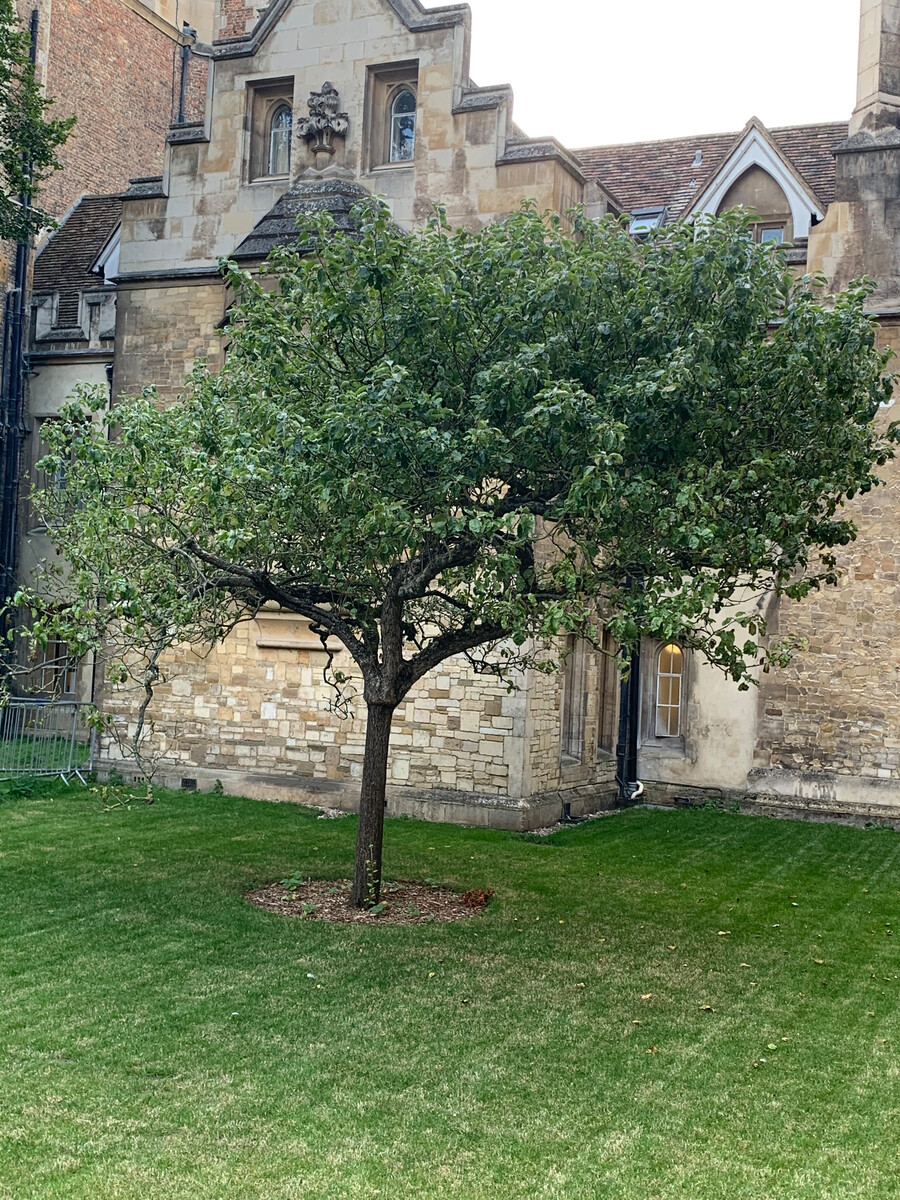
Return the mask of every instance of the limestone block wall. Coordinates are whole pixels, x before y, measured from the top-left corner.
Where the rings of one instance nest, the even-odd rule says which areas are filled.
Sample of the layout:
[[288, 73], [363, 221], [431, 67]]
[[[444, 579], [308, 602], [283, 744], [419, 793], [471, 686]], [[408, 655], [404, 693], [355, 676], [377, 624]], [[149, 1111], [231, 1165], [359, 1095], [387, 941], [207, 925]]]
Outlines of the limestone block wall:
[[[782, 603], [778, 617], [778, 634], [795, 633], [807, 640], [807, 647], [789, 667], [764, 679], [759, 698], [760, 718], [755, 764], [760, 770], [777, 769], [799, 775], [818, 773], [892, 782], [892, 794], [900, 804], [900, 539], [897, 532], [900, 507], [900, 465], [895, 461], [880, 470], [886, 485], [854, 500], [847, 509], [859, 528], [858, 538], [839, 555], [842, 576], [837, 588], [828, 588], [798, 604]], [[883, 343], [900, 349], [900, 322], [884, 318], [881, 333]], [[883, 420], [893, 419], [896, 410], [888, 409]]]
[[837, 589], [827, 589], [802, 603], [783, 605], [779, 619], [779, 633], [793, 632], [807, 639], [807, 649], [798, 655], [790, 667], [765, 680], [760, 697], [760, 726], [755, 765], [802, 772], [826, 771], [844, 775], [900, 781], [900, 543], [897, 537], [897, 513], [900, 508], [900, 472], [895, 463], [886, 474], [888, 485], [854, 503], [854, 514], [860, 526], [860, 538], [839, 556], [843, 574]]
[[198, 358], [207, 358], [213, 363], [220, 360], [223, 345], [216, 331], [225, 313], [225, 289], [220, 279], [212, 278], [207, 281], [191, 281], [180, 286], [177, 281], [167, 281], [159, 286], [121, 286], [118, 294], [117, 317], [117, 354], [114, 382], [116, 395], [138, 395], [150, 384], [157, 384], [162, 401], [174, 399], [181, 390], [185, 377]]
[[[302, 795], [305, 784], [321, 781], [348, 784], [347, 803], [352, 803], [362, 772], [366, 717], [359, 674], [347, 652], [339, 649], [334, 666], [356, 680], [344, 693], [349, 698], [348, 715], [338, 715], [332, 704], [336, 693], [322, 681], [327, 656], [322, 650], [279, 648], [261, 634], [259, 621], [241, 624], [224, 643], [205, 656], [186, 650], [166, 664], [166, 681], [157, 686], [151, 714], [157, 731], [152, 745], [188, 776], [197, 767], [221, 777], [250, 775], [294, 786]], [[491, 677], [474, 674], [465, 659], [452, 659], [427, 676], [398, 709], [394, 721], [389, 779], [396, 786], [424, 789], [445, 789], [471, 795], [521, 798], [526, 701], [522, 693], [511, 695]], [[136, 693], [112, 691], [105, 706], [123, 733], [133, 727]], [[119, 759], [115, 742], [108, 740], [103, 751], [109, 762]]]
[[837, 291], [866, 274], [876, 281], [877, 289], [872, 301], [874, 309], [896, 308], [900, 297], [900, 259], [897, 252], [900, 235], [900, 148], [890, 142], [884, 143], [868, 133], [858, 133], [836, 151], [836, 198], [822, 222], [811, 231], [808, 260], [810, 273], [822, 272], [829, 281], [829, 290]]
[[581, 701], [583, 705], [583, 743], [580, 755], [575, 758], [562, 755], [561, 750], [563, 695], [565, 683], [565, 668], [548, 676], [530, 671], [527, 686], [527, 715], [526, 778], [529, 793], [538, 795], [554, 792], [575, 792], [613, 787], [616, 766], [614, 757], [598, 751], [599, 729], [599, 655], [589, 651], [585, 655], [584, 683]]

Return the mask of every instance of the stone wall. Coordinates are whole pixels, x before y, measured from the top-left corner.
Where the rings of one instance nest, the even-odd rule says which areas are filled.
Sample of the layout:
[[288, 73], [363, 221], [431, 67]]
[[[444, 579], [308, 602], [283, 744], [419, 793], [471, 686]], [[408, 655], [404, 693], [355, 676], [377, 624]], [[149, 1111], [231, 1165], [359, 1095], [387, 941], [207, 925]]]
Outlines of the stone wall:
[[[126, 285], [119, 288], [117, 308], [117, 346], [119, 350], [116, 361], [115, 390], [117, 395], [139, 395], [149, 384], [156, 384], [163, 400], [175, 398], [181, 390], [186, 376], [198, 358], [207, 358], [214, 364], [222, 353], [222, 342], [216, 331], [225, 314], [225, 290], [221, 280], [213, 278], [202, 282], [192, 281], [179, 286], [178, 281], [167, 281], [159, 286]], [[125, 211], [140, 209], [141, 205], [130, 204]], [[145, 207], [151, 207], [154, 201], [146, 201]]]
[[[306, 783], [348, 783], [347, 804], [353, 803], [362, 771], [366, 718], [358, 669], [338, 642], [334, 667], [356, 680], [345, 688], [346, 714], [335, 710], [336, 693], [322, 679], [328, 657], [300, 620], [276, 614], [240, 625], [223, 644], [204, 657], [187, 650], [168, 660], [165, 682], [157, 687], [151, 713], [159, 733], [153, 744], [186, 774], [201, 767], [221, 779], [233, 775], [266, 777], [303, 793]], [[389, 778], [394, 785], [416, 789], [437, 789], [470, 795], [521, 798], [525, 711], [524, 693], [511, 694], [491, 676], [476, 675], [465, 659], [451, 659], [426, 677], [398, 708], [394, 720]], [[109, 695], [106, 707], [126, 730], [134, 716], [134, 695], [128, 691]], [[280, 634], [271, 630], [279, 624], [299, 627]]]
[[[339, 91], [341, 109], [350, 117], [347, 137], [336, 139], [334, 164], [386, 199], [397, 222], [409, 227], [425, 222], [436, 203], [445, 205], [452, 224], [477, 226], [517, 209], [523, 199], [535, 199], [540, 207], [564, 212], [587, 196], [599, 215], [607, 203], [596, 187], [587, 195], [584, 177], [576, 160], [551, 141], [530, 142], [513, 126], [511, 89], [478, 90], [468, 80], [468, 29], [462, 10], [439, 16], [422, 29], [408, 27], [388, 0], [298, 0], [286, 8], [270, 5], [272, 25], [250, 55], [218, 45], [208, 125], [209, 140], [169, 146], [166, 165], [167, 203], [160, 208], [161, 228], [137, 244], [122, 243], [122, 272], [174, 270], [186, 263], [213, 265], [218, 256], [231, 254], [284, 192], [288, 181], [251, 180], [253, 122], [250, 117], [255, 89], [270, 80], [291, 81], [295, 113], [305, 113], [307, 97], [329, 80]], [[404, 63], [412, 72], [419, 98], [414, 163], [385, 163], [377, 155], [388, 119], [387, 109], [378, 106], [379, 72]], [[247, 6], [222, 0], [220, 16], [231, 37], [242, 36]], [[291, 176], [316, 165], [304, 139], [293, 138]]]
[[[759, 728], [755, 766], [795, 772], [826, 772], [865, 779], [900, 780], [900, 540], [897, 535], [897, 514], [900, 509], [900, 465], [894, 462], [881, 470], [887, 484], [855, 500], [847, 508], [859, 527], [858, 539], [840, 553], [841, 580], [836, 588], [826, 588], [801, 603], [782, 602], [773, 633], [800, 635], [808, 644], [789, 667], [764, 677], [759, 696]], [[900, 327], [885, 328], [885, 336], [896, 341]]]

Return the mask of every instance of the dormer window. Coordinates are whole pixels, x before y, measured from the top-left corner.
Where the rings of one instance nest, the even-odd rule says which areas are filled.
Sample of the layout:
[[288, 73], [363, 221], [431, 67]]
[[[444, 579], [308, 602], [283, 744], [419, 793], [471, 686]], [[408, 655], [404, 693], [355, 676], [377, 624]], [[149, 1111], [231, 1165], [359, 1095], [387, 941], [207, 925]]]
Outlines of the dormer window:
[[268, 175], [285, 175], [289, 173], [290, 166], [293, 113], [289, 104], [281, 104], [275, 109], [270, 122], [268, 157]]
[[396, 94], [391, 105], [390, 124], [390, 152], [389, 161], [394, 164], [413, 161], [415, 146], [417, 97], [410, 89], [404, 88]]
[[645, 237], [650, 231], [663, 225], [665, 220], [667, 211], [665, 207], [655, 208], [636, 209], [632, 212], [629, 227], [629, 233], [639, 237]]

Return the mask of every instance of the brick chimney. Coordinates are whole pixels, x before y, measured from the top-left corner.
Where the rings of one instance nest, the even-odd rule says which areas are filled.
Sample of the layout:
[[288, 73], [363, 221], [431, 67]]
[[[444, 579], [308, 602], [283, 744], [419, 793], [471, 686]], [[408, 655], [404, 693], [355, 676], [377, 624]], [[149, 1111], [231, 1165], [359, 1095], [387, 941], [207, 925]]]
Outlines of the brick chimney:
[[861, 10], [857, 102], [850, 124], [851, 135], [861, 132], [875, 133], [881, 129], [900, 127], [900, 0], [861, 0]]

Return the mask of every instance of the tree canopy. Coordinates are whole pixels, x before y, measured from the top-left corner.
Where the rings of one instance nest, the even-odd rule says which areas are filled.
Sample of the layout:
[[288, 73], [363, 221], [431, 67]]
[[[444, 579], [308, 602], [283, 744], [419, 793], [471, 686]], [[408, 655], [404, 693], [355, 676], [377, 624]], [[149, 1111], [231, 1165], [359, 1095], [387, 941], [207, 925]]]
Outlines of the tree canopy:
[[755, 245], [740, 214], [666, 228], [639, 242], [619, 223], [574, 217], [574, 227], [529, 208], [476, 232], [449, 231], [439, 213], [422, 233], [406, 234], [375, 201], [356, 210], [357, 236], [334, 236], [325, 217], [301, 225], [299, 247], [276, 249], [260, 277], [223, 265], [234, 298], [222, 368], [198, 363], [177, 402], [163, 408], [152, 390], [116, 405], [111, 440], [96, 417], [106, 398], [84, 391], [47, 435], [53, 450], [45, 469], [66, 471], [66, 487], [39, 497], [51, 536], [70, 566], [44, 582], [37, 631], [65, 638], [77, 653], [108, 641], [150, 687], [169, 646], [213, 643], [269, 602], [300, 615], [347, 646], [360, 674], [369, 715], [354, 893], [358, 904], [377, 894], [390, 719], [395, 707], [425, 673], [456, 653], [501, 674], [541, 660], [544, 646], [563, 629], [594, 638], [601, 621], [624, 647], [649, 634], [693, 648], [745, 686], [755, 667], [784, 653], [767, 639], [757, 607], [735, 611], [734, 596], [771, 590], [795, 598], [836, 579], [834, 550], [855, 536], [844, 500], [877, 484], [876, 468], [891, 456], [894, 433], [874, 421], [891, 391], [861, 286], [821, 303], [812, 280], [794, 278], [779, 249]]
[[50, 119], [48, 114], [51, 104], [38, 84], [30, 55], [30, 36], [20, 22], [12, 0], [0, 0], [0, 239], [23, 240], [53, 220], [33, 204], [43, 183], [60, 166], [55, 153], [65, 141], [74, 123], [74, 118]]

